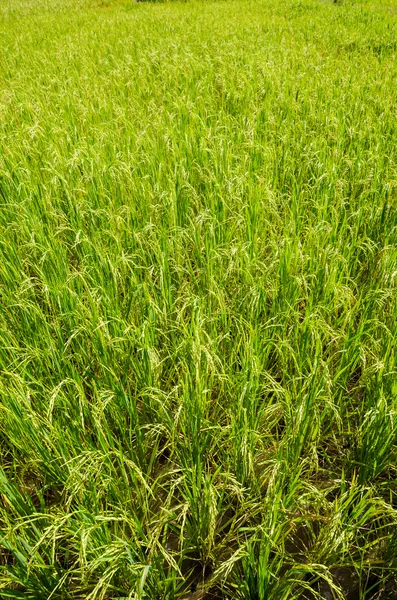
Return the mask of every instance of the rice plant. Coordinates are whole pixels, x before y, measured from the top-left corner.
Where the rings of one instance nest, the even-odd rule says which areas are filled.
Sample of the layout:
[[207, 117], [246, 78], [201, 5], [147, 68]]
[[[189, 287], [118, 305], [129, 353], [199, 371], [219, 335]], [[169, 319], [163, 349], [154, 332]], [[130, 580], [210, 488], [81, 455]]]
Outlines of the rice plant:
[[0, 17], [0, 598], [40, 600], [233, 600], [392, 599], [397, 597], [397, 145], [397, 5], [394, 0], [327, 0], [244, 0], [135, 3], [131, 0], [1, 0]]

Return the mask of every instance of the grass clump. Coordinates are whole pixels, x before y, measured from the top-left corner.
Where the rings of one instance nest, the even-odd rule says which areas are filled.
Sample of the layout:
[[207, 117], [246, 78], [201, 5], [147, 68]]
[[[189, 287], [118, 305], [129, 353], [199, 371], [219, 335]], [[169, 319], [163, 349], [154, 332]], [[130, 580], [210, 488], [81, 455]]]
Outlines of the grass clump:
[[397, 432], [396, 337], [397, 211], [396, 101], [395, 97], [397, 13], [392, 4], [361, 2], [336, 6], [314, 0], [204, 2], [99, 6], [89, 0], [55, 3], [5, 0], [0, 9], [0, 368], [0, 597], [35, 599], [197, 599], [393, 598], [397, 553], [396, 448]]

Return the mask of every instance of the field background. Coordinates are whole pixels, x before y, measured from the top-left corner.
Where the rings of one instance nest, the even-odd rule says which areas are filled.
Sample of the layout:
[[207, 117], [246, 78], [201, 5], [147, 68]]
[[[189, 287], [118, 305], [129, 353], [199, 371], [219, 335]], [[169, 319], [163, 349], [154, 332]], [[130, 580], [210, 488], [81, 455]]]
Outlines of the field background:
[[0, 597], [35, 600], [76, 599], [192, 600], [389, 599], [397, 598], [397, 371], [397, 2], [346, 1], [337, 5], [319, 0], [236, 0], [156, 4], [86, 0], [0, 0]]

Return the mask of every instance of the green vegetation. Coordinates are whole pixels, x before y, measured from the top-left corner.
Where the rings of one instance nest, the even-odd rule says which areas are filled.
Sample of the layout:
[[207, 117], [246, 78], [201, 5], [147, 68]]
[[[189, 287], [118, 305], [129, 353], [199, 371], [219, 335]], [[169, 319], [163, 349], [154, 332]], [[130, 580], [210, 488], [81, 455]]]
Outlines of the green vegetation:
[[397, 5], [394, 0], [337, 4], [318, 0], [231, 0], [227, 2], [142, 3], [89, 0], [1, 0], [0, 21], [0, 597], [10, 599], [258, 600], [395, 598], [397, 563], [397, 100]]

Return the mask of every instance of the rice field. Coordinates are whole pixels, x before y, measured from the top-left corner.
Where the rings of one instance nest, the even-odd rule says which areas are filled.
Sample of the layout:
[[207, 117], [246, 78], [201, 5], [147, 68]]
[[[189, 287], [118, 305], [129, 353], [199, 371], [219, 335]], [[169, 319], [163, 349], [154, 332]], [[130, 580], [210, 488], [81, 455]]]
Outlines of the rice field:
[[0, 598], [35, 600], [396, 600], [397, 584], [397, 1], [343, 0], [196, 0], [164, 3], [123, 0], [0, 0]]

